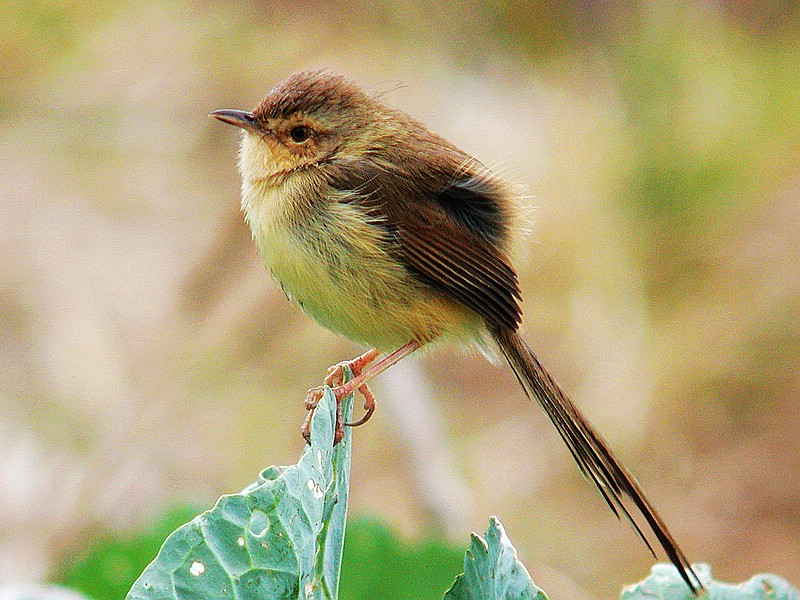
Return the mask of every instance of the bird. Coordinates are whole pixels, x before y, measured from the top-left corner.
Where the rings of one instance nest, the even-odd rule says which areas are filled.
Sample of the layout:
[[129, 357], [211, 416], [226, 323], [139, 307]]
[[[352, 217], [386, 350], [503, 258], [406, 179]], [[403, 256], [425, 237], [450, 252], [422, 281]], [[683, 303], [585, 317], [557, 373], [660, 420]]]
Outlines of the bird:
[[[522, 317], [520, 284], [509, 256], [518, 211], [516, 189], [488, 167], [411, 116], [386, 104], [380, 94], [369, 92], [345, 76], [323, 69], [310, 69], [293, 74], [273, 88], [253, 110], [219, 109], [209, 115], [242, 131], [237, 165], [241, 175], [241, 207], [263, 261], [284, 291], [308, 315], [328, 329], [370, 348], [365, 354], [330, 368], [324, 384], [331, 387], [338, 401], [358, 389], [365, 397], [365, 415], [351, 426], [364, 424], [375, 411], [375, 400], [367, 381], [418, 349], [442, 342], [473, 346], [502, 355], [527, 396], [538, 402], [559, 433], [584, 476], [593, 482], [617, 518], [625, 517], [654, 556], [654, 549], [639, 520], [643, 520], [694, 595], [704, 588], [687, 558], [644, 493], [641, 486], [545, 368], [519, 333]], [[311, 388], [305, 402], [309, 412], [301, 431], [308, 438], [310, 417], [326, 386]], [[350, 366], [355, 377], [344, 383], [343, 366]], [[336, 442], [342, 438], [341, 412], [336, 424]]]

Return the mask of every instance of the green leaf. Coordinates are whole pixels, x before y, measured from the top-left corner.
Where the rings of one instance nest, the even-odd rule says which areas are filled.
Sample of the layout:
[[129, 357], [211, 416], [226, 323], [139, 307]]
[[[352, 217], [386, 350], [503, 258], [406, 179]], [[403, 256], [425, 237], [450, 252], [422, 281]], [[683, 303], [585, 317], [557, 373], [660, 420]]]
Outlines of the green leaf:
[[[344, 537], [351, 451], [351, 431], [346, 427], [344, 439], [334, 448], [333, 441], [337, 402], [327, 388], [311, 423], [311, 446], [307, 447], [297, 464], [289, 467], [270, 467], [261, 472], [257, 481], [240, 493], [221, 497], [213, 508], [199, 515], [169, 535], [155, 559], [136, 581], [127, 596], [128, 600], [232, 598], [237, 599], [284, 599], [319, 600], [336, 598]], [[344, 415], [348, 419], [352, 409], [352, 395], [345, 400]]]
[[[692, 566], [708, 592], [704, 600], [800, 600], [800, 593], [787, 582], [778, 576], [770, 574], [758, 574], [747, 581], [737, 585], [713, 581], [710, 566], [706, 564], [698, 564]], [[623, 590], [621, 600], [671, 600], [692, 599], [691, 593], [673, 565], [669, 564], [657, 564], [652, 567], [651, 573], [646, 579]]]
[[465, 555], [464, 564], [464, 574], [459, 576], [451, 588], [444, 596], [444, 600], [547, 600], [546, 594], [534, 584], [523, 564], [517, 560], [516, 552], [497, 517], [490, 517], [489, 526], [485, 540], [476, 534], [471, 535], [471, 544]]

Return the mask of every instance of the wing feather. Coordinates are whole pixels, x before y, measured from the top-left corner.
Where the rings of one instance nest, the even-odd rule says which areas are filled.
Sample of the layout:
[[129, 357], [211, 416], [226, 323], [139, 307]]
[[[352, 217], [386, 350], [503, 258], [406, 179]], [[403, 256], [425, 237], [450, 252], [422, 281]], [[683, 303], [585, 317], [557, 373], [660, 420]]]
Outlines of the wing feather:
[[521, 294], [516, 274], [503, 249], [508, 235], [507, 219], [502, 211], [502, 190], [484, 175], [466, 170], [464, 160], [452, 161], [448, 169], [442, 166], [423, 177], [412, 177], [407, 173], [381, 167], [375, 162], [363, 161], [327, 165], [328, 183], [337, 189], [348, 193], [343, 196], [364, 207], [386, 231], [394, 252], [412, 274], [422, 282], [481, 316], [486, 322], [516, 330], [521, 320], [520, 298]]

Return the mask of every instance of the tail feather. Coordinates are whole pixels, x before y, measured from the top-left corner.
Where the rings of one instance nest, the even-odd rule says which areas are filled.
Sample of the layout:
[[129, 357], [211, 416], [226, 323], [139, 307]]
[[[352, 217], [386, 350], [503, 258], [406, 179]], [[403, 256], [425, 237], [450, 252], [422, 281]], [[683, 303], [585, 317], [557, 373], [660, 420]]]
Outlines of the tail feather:
[[624, 501], [626, 495], [642, 516], [685, 582], [696, 596], [703, 587], [691, 565], [650, 503], [636, 480], [615, 456], [608, 445], [596, 431], [543, 367], [533, 352], [515, 331], [495, 325], [492, 329], [492, 334], [527, 395], [539, 402], [565, 442], [583, 474], [594, 482], [606, 502], [617, 517], [625, 517], [655, 557], [655, 552], [644, 532], [632, 515]]

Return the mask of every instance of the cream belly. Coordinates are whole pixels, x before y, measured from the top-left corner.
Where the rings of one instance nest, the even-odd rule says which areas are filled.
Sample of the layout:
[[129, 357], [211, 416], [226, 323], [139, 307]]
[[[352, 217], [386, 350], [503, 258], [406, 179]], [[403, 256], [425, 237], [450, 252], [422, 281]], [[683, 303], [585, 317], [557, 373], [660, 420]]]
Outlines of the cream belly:
[[350, 339], [386, 351], [391, 351], [413, 339], [425, 343], [441, 336], [476, 339], [480, 321], [472, 313], [428, 289], [412, 278], [397, 259], [389, 255], [384, 230], [376, 224], [356, 205], [337, 197], [313, 202], [295, 200], [312, 191], [285, 184], [276, 188], [243, 186], [242, 205], [255, 241], [268, 268], [290, 298], [296, 301], [305, 312], [325, 327]]

